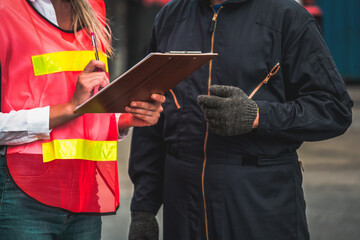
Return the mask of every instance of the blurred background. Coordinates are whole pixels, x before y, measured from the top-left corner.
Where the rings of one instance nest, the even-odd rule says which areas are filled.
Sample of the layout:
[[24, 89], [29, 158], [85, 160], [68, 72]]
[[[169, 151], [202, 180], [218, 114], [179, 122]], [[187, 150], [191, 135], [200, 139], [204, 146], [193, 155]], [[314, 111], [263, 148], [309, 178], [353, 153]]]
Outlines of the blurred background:
[[[360, 0], [298, 0], [318, 21], [323, 31], [324, 38], [345, 81], [350, 94], [354, 102], [353, 115], [353, 124], [343, 136], [330, 140], [312, 143], [305, 143], [299, 151], [299, 155], [304, 164], [304, 188], [307, 205], [307, 214], [311, 240], [355, 240], [360, 239], [360, 60]], [[115, 57], [109, 62], [111, 80], [123, 73], [146, 55], [147, 43], [151, 34], [153, 21], [158, 11], [169, 0], [105, 0], [114, 36]], [[119, 144], [119, 167], [120, 207], [116, 215], [103, 217], [102, 240], [126, 240], [130, 221], [130, 212], [129, 208], [133, 187], [127, 174], [129, 150], [131, 139], [131, 130], [129, 136]], [[161, 209], [157, 217], [161, 227]]]

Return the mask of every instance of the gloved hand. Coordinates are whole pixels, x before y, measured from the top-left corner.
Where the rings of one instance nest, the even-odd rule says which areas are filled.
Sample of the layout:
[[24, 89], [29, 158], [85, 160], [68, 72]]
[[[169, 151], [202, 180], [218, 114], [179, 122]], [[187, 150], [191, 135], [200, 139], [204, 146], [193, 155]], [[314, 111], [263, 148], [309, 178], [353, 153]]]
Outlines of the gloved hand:
[[200, 95], [197, 100], [203, 111], [205, 119], [209, 124], [210, 131], [223, 136], [227, 136], [243, 134], [251, 131], [255, 118], [256, 120], [258, 106], [255, 101], [249, 99], [247, 95], [239, 88], [231, 86], [215, 85], [210, 87], [210, 95]]
[[131, 214], [131, 220], [129, 232], [129, 240], [158, 240], [159, 236], [159, 229], [157, 221], [154, 214], [147, 212], [136, 211], [132, 211]]

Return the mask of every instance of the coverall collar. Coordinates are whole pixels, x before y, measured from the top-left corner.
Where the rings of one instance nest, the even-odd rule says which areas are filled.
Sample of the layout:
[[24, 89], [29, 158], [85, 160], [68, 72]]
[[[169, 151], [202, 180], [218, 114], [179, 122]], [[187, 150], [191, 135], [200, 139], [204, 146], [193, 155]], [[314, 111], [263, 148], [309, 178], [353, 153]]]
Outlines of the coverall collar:
[[227, 3], [242, 3], [250, 0], [228, 0]]
[[[227, 3], [241, 3], [249, 1], [252, 1], [250, 0], [228, 0]], [[210, 2], [210, 0], [199, 0], [201, 1]]]

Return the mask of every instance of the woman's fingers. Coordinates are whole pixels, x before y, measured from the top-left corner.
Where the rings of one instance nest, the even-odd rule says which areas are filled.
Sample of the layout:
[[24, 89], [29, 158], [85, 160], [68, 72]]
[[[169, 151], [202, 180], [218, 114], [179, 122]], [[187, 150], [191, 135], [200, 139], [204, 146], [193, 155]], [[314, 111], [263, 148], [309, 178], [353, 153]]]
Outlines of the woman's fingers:
[[159, 112], [159, 113], [163, 111], [161, 104], [165, 102], [165, 98], [166, 99], [164, 95], [154, 94], [153, 93], [151, 97], [154, 101], [155, 102], [136, 101], [132, 101], [127, 109], [132, 112], [135, 113], [146, 115], [152, 115], [152, 112]]
[[129, 113], [147, 116], [153, 116], [158, 117], [163, 110], [162, 106], [160, 106], [156, 108], [148, 109], [132, 107], [127, 106], [125, 109], [128, 113]]
[[134, 126], [142, 127], [140, 126], [151, 126], [157, 123], [160, 116], [160, 114], [156, 115], [146, 115], [135, 113], [130, 113], [134, 116], [132, 124]]
[[152, 94], [151, 97], [153, 100], [161, 104], [165, 102], [166, 99], [164, 95], [156, 94]]
[[[161, 106], [161, 104], [165, 102], [165, 98], [166, 99], [164, 95], [154, 94], [153, 93], [151, 97], [155, 102], [136, 101], [132, 101], [130, 104], [130, 108], [137, 109], [142, 109], [148, 111], [159, 111], [161, 112], [163, 110]], [[142, 113], [147, 114], [142, 111], [141, 110], [136, 113]]]
[[136, 126], [148, 126], [156, 124], [160, 116], [160, 114], [163, 110], [161, 104], [166, 101], [165, 100], [165, 96], [158, 94], [154, 94], [150, 97], [154, 100], [154, 102], [134, 101], [130, 103], [130, 106], [128, 106], [124, 109], [129, 113], [130, 113], [134, 116], [133, 125]]
[[145, 115], [149, 115], [152, 112], [162, 111], [162, 107], [160, 103], [153, 103], [137, 101], [133, 101], [132, 103], [131, 101], [129, 108], [133, 109], [130, 111], [133, 111], [137, 113], [141, 113]]
[[[75, 91], [70, 102], [72, 104], [76, 107], [85, 101], [89, 98], [90, 98], [95, 88], [99, 87], [103, 88], [109, 84], [109, 80], [106, 73], [104, 72], [87, 72], [84, 70], [79, 76], [75, 87]], [[89, 64], [87, 67], [91, 64], [89, 62]]]
[[91, 60], [84, 69], [83, 72], [86, 73], [96, 72], [100, 70], [100, 71], [105, 72], [106, 72], [106, 66], [104, 62], [95, 60]]
[[96, 87], [99, 86], [105, 87], [105, 86], [109, 84], [109, 80], [107, 76], [104, 72], [95, 72], [91, 73], [83, 73], [80, 75], [79, 76], [78, 81], [79, 87], [89, 90], [91, 90]]

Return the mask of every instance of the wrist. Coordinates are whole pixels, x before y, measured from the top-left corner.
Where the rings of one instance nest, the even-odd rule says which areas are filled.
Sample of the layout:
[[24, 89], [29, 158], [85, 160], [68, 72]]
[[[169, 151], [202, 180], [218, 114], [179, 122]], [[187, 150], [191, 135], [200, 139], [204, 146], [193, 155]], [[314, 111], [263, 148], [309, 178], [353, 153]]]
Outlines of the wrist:
[[80, 114], [74, 113], [75, 107], [70, 103], [63, 103], [65, 104], [53, 105], [55, 106], [50, 106], [49, 121], [49, 129], [53, 129], [53, 128], [63, 124], [78, 117], [82, 115], [83, 114]]
[[255, 120], [254, 120], [252, 128], [258, 128], [259, 122], [259, 108], [257, 108], [257, 114]]
[[69, 102], [67, 103], [65, 103], [64, 110], [65, 110], [65, 114], [69, 116], [76, 115], [77, 115], [79, 114], [75, 113], [74, 112], [76, 108], [76, 107], [73, 103]]
[[118, 128], [119, 132], [123, 132], [128, 131], [126, 130], [133, 126], [132, 124], [132, 120], [133, 116], [131, 114], [127, 113], [122, 113], [119, 118], [118, 124]]
[[144, 221], [155, 218], [155, 215], [153, 213], [140, 211], [133, 211], [132, 210], [131, 215], [132, 220], [139, 221]]

